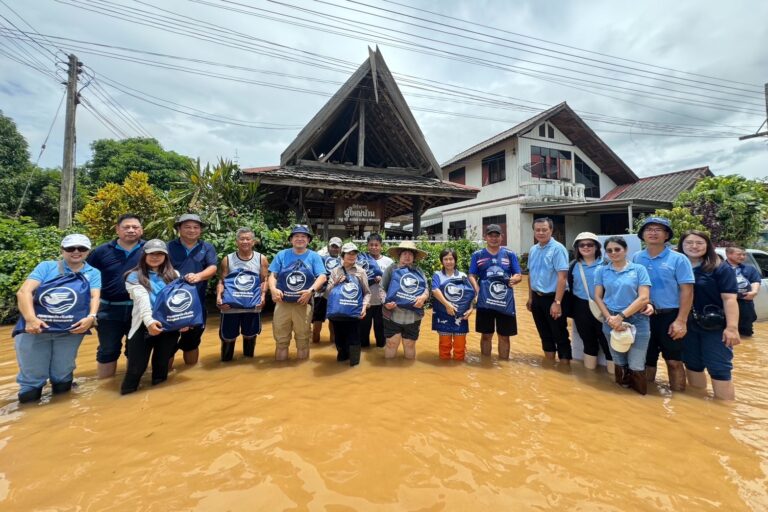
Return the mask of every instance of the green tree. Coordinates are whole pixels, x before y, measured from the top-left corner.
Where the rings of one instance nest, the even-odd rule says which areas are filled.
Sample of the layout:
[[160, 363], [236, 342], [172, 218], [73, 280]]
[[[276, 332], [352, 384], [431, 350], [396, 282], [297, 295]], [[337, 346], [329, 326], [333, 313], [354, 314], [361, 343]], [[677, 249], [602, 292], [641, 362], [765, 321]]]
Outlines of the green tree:
[[[86, 228], [90, 237], [97, 241], [104, 241], [110, 239], [114, 236], [114, 228], [116, 220], [123, 213], [133, 213], [145, 220], [145, 225], [148, 220], [167, 216], [166, 201], [162, 194], [149, 184], [149, 178], [146, 173], [136, 172], [131, 172], [121, 185], [113, 183], [106, 184], [97, 191], [83, 209], [76, 216], [76, 220], [82, 223]], [[153, 234], [148, 231], [147, 237]]]
[[108, 183], [122, 183], [131, 171], [142, 172], [148, 175], [150, 184], [162, 190], [169, 190], [172, 184], [180, 180], [184, 170], [190, 165], [191, 159], [171, 151], [164, 150], [157, 140], [148, 138], [131, 138], [120, 140], [105, 139], [94, 141], [91, 145], [93, 155], [91, 160], [85, 164], [82, 175], [83, 183], [92, 190], [100, 188]]
[[17, 129], [16, 125], [12, 119], [3, 115], [2, 110], [0, 110], [0, 178], [6, 178], [25, 171], [29, 165], [29, 159], [28, 144], [26, 140]]
[[[679, 207], [675, 207], [670, 210], [664, 209], [657, 210], [650, 216], [663, 217], [670, 220], [674, 236], [670, 241], [671, 244], [676, 245], [682, 232], [689, 230], [700, 230], [711, 234], [709, 230], [702, 221], [701, 217], [694, 214], [687, 208]], [[638, 218], [635, 222], [635, 233], [637, 233], [645, 218], [645, 216]]]
[[674, 206], [688, 209], [695, 215], [699, 216], [711, 235], [714, 243], [721, 246], [738, 245], [750, 247], [757, 241], [763, 228], [767, 213], [768, 191], [764, 182], [749, 179], [736, 175], [730, 175], [705, 178], [698, 182], [692, 190], [679, 195]]

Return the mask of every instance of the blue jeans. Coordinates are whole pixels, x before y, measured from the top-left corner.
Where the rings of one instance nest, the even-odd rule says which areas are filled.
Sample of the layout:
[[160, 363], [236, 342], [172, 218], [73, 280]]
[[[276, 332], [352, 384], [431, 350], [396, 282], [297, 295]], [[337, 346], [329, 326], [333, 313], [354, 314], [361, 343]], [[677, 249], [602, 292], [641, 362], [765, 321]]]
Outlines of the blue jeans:
[[[634, 371], [645, 371], [647, 351], [650, 337], [650, 324], [649, 317], [638, 313], [626, 319], [625, 322], [632, 324], [636, 327], [635, 339], [628, 352], [617, 352], [611, 347], [610, 349], [613, 361], [618, 366], [627, 366]], [[610, 340], [611, 334], [611, 328], [606, 322], [603, 326], [603, 331], [607, 340]]]
[[733, 349], [725, 345], [723, 341], [723, 331], [706, 331], [700, 328], [692, 320], [688, 322], [688, 331], [683, 341], [683, 360], [687, 369], [697, 372], [702, 372], [706, 369], [712, 379], [727, 381], [732, 380], [733, 356]]
[[97, 351], [97, 362], [102, 363], [109, 363], [117, 361], [121, 355], [123, 339], [126, 338], [130, 330], [132, 321], [132, 305], [124, 304], [107, 304], [102, 302], [100, 306], [97, 318], [98, 322], [97, 327], [97, 331], [99, 343]]
[[85, 334], [53, 333], [32, 334], [26, 333], [15, 336], [15, 345], [19, 370], [17, 381], [21, 387], [20, 392], [44, 387], [48, 379], [53, 383], [62, 383], [72, 381], [77, 352]]

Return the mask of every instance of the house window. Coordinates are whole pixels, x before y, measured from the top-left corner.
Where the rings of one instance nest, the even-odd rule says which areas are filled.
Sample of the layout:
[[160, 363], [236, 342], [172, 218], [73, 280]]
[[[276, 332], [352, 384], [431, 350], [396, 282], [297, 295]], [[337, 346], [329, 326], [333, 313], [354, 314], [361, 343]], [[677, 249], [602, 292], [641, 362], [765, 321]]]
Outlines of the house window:
[[448, 235], [450, 238], [461, 239], [465, 238], [466, 232], [466, 220], [456, 221], [449, 223], [448, 231]]
[[505, 152], [501, 151], [482, 160], [482, 186], [486, 186], [495, 183], [500, 182], [505, 180]]
[[571, 174], [572, 163], [570, 151], [564, 151], [555, 149], [535, 146], [531, 146], [531, 173], [532, 177], [538, 179], [567, 180], [571, 180]]
[[575, 161], [575, 174], [576, 182], [585, 185], [585, 197], [596, 198], [600, 198], [600, 192], [599, 177], [597, 173], [576, 154]]
[[506, 215], [494, 215], [496, 216], [482, 217], [482, 234], [485, 235], [485, 231], [488, 225], [495, 224], [499, 225], [501, 229], [504, 240], [506, 242], [506, 234], [507, 230], [506, 219]]
[[450, 182], [465, 185], [465, 168], [464, 167], [450, 172], [448, 177]]
[[539, 126], [538, 133], [540, 137], [545, 137], [546, 135], [546, 128], [545, 124], [543, 124]]
[[555, 138], [554, 129], [551, 125], [547, 125], [548, 131], [548, 138], [553, 139]]

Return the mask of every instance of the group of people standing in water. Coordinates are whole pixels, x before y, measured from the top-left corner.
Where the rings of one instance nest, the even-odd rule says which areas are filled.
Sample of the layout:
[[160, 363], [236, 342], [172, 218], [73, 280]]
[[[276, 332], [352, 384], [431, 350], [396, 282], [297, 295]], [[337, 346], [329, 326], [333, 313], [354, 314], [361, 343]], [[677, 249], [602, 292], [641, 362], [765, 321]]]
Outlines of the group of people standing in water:
[[[425, 306], [432, 297], [432, 329], [437, 332], [440, 359], [464, 361], [470, 317], [475, 314], [475, 330], [481, 334], [481, 354], [490, 357], [495, 333], [499, 359], [510, 359], [510, 338], [518, 333], [514, 289], [523, 279], [517, 255], [502, 245], [502, 230], [497, 224], [485, 227], [485, 247], [472, 254], [467, 273], [460, 272], [458, 254], [448, 247], [439, 254], [441, 269], [429, 279], [415, 264], [428, 255], [407, 240], [383, 253], [380, 235], [369, 235], [365, 253], [354, 244], [333, 237], [319, 253], [309, 248], [313, 235], [306, 226], [296, 224], [289, 236], [290, 247], [277, 253], [271, 262], [256, 250], [253, 230], [243, 227], [236, 232], [236, 250], [219, 261], [214, 247], [201, 239], [206, 224], [195, 214], [183, 214], [174, 225], [179, 237], [167, 243], [158, 239], [144, 241], [141, 218], [127, 213], [116, 221], [117, 238], [92, 250], [91, 241], [82, 234], [67, 235], [61, 242], [61, 259], [39, 263], [16, 294], [21, 317], [14, 331], [18, 364], [19, 402], [37, 402], [49, 379], [54, 394], [71, 391], [78, 347], [94, 326], [98, 333], [97, 366], [99, 378], [114, 376], [125, 338], [126, 370], [120, 393], [135, 392], [151, 361], [151, 384], [165, 382], [179, 350], [186, 365], [196, 364], [206, 319], [205, 298], [209, 279], [218, 274], [215, 303], [221, 314], [219, 332], [222, 362], [234, 359], [236, 339], [241, 336], [244, 356], [253, 358], [267, 292], [274, 303], [273, 328], [276, 361], [287, 360], [292, 338], [298, 359], [308, 359], [311, 343], [319, 343], [322, 324], [327, 318], [338, 361], [358, 366], [362, 348], [371, 346], [371, 337], [387, 359], [396, 357], [402, 344], [404, 357], [414, 360]], [[552, 237], [553, 223], [547, 217], [533, 221], [535, 244], [528, 253], [529, 293], [526, 306], [533, 316], [546, 360], [568, 365], [573, 357], [566, 317], [570, 317], [584, 343], [584, 367], [595, 370], [601, 350], [617, 383], [646, 395], [648, 382], [655, 382], [658, 356], [664, 356], [671, 390], [682, 391], [688, 386], [706, 388], [705, 370], [709, 373], [716, 398], [733, 399], [732, 367], [733, 347], [740, 342], [739, 302], [755, 297], [754, 279], [744, 265], [721, 263], [707, 234], [696, 230], [682, 233], [676, 252], [667, 244], [673, 235], [668, 219], [647, 217], [638, 233], [646, 248], [628, 261], [626, 240], [616, 235], [603, 243], [592, 233], [579, 233], [573, 245], [575, 259], [569, 262], [567, 249]]]

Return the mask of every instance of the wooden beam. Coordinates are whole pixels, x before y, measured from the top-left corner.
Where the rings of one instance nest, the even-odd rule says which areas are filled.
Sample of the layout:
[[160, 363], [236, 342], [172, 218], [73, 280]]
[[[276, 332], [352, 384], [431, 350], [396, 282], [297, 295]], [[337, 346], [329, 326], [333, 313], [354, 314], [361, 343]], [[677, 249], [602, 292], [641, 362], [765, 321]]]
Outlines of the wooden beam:
[[358, 122], [355, 122], [330, 151], [318, 161], [324, 163], [328, 161], [328, 160], [333, 154], [350, 135], [358, 126]]
[[376, 60], [376, 56], [372, 49], [368, 47], [370, 67], [371, 68], [372, 84], [376, 103], [378, 104], [379, 99], [378, 95], [377, 74]]
[[359, 127], [358, 132], [358, 156], [357, 165], [360, 167], [364, 167], [365, 157], [365, 138], [366, 134], [365, 119], [365, 102], [360, 100], [358, 104], [359, 114], [359, 118], [358, 123]]
[[385, 168], [363, 167], [352, 165], [340, 164], [323, 162], [308, 160], [299, 160], [296, 165], [300, 166], [304, 166], [337, 171], [341, 170], [345, 171], [368, 172], [396, 176], [411, 177], [419, 170], [398, 167], [393, 169]]

